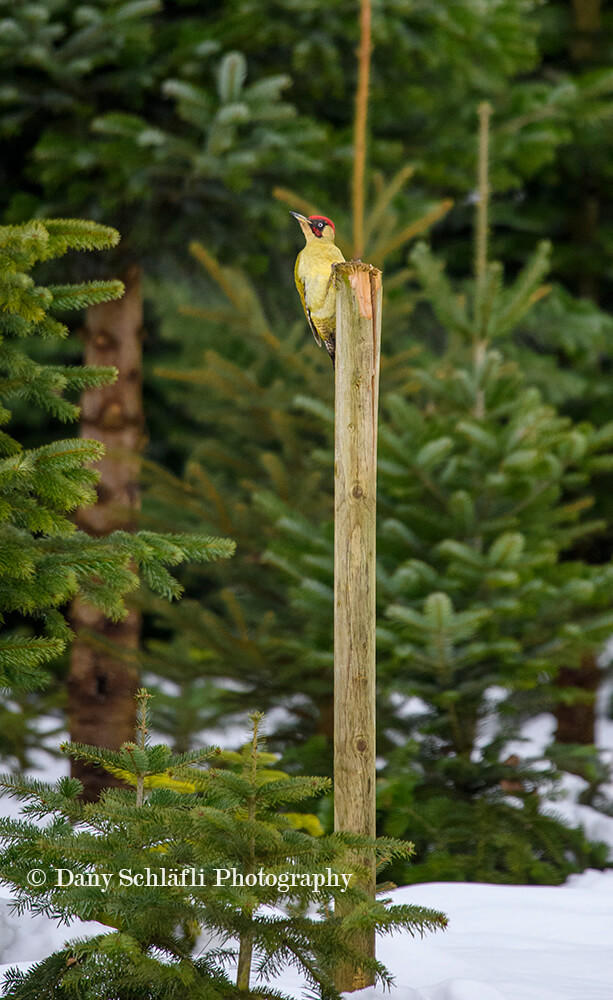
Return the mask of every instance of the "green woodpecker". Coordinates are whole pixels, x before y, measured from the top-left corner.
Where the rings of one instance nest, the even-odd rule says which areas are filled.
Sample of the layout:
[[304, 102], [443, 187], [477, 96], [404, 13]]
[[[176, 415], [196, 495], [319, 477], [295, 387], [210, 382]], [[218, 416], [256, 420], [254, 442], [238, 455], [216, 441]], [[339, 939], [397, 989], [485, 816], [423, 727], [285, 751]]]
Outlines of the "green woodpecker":
[[336, 294], [334, 285], [332, 265], [345, 260], [343, 254], [335, 244], [335, 226], [329, 218], [322, 216], [307, 217], [295, 212], [291, 212], [300, 225], [306, 240], [306, 245], [297, 256], [294, 273], [296, 286], [310, 327], [316, 342], [321, 347], [324, 343], [334, 366], [335, 356], [336, 318]]

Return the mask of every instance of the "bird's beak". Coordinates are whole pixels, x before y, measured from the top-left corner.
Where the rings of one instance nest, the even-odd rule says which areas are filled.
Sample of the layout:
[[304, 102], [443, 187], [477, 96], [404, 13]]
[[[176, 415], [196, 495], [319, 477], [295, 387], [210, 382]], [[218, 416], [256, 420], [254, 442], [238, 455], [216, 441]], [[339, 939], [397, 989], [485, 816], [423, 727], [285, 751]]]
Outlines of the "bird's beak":
[[298, 221], [301, 228], [306, 239], [308, 240], [311, 235], [311, 226], [308, 218], [299, 213], [293, 211], [289, 213]]

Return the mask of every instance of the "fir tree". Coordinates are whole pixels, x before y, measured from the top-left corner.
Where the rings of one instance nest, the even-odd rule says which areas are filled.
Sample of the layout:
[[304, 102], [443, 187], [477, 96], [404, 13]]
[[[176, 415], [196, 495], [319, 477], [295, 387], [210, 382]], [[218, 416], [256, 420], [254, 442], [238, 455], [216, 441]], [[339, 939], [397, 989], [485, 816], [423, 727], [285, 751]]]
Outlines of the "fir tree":
[[55, 314], [121, 296], [123, 287], [118, 281], [46, 286], [36, 284], [30, 272], [37, 263], [57, 258], [71, 249], [90, 250], [114, 246], [120, 237], [110, 228], [79, 220], [48, 220], [0, 228], [0, 417], [5, 428], [0, 432], [1, 562], [0, 607], [4, 628], [0, 639], [1, 683], [6, 687], [33, 688], [44, 680], [43, 666], [65, 649], [70, 633], [61, 611], [75, 595], [115, 620], [125, 615], [124, 597], [137, 587], [140, 578], [165, 598], [178, 597], [182, 589], [167, 569], [187, 559], [207, 560], [231, 555], [233, 543], [209, 537], [117, 532], [106, 538], [94, 539], [76, 530], [71, 515], [82, 505], [94, 503], [97, 474], [91, 465], [102, 456], [99, 442], [76, 439], [56, 440], [35, 449], [26, 449], [9, 433], [10, 405], [16, 402], [43, 410], [46, 415], [63, 422], [77, 419], [78, 407], [69, 399], [72, 392], [113, 380], [114, 370], [43, 363], [28, 352], [28, 339], [59, 341], [69, 332]]
[[[418, 698], [421, 708], [406, 713], [416, 743], [396, 755], [412, 768], [415, 782], [408, 811], [413, 829], [418, 816], [423, 823], [422, 870], [430, 875], [461, 870], [474, 849], [474, 878], [553, 881], [589, 861], [605, 863], [604, 845], [589, 850], [579, 831], [567, 831], [538, 813], [538, 795], [544, 776], [516, 757], [500, 761], [505, 742], [535, 690], [535, 708], [565, 663], [597, 648], [609, 634], [613, 576], [608, 565], [593, 566], [570, 557], [577, 540], [603, 530], [603, 523], [583, 516], [593, 501], [585, 489], [597, 471], [611, 468], [612, 424], [597, 428], [559, 415], [503, 356], [505, 342], [532, 304], [548, 292], [541, 284], [547, 265], [548, 247], [543, 244], [510, 288], [504, 289], [501, 266], [487, 261], [488, 190], [487, 131], [489, 108], [482, 107], [481, 152], [474, 280], [459, 299], [435, 258], [421, 245], [411, 255], [428, 302], [448, 337], [448, 350], [435, 369], [416, 367], [412, 401], [389, 397], [390, 420], [382, 434], [382, 477], [395, 504], [384, 530], [395, 573], [382, 579], [393, 601], [385, 612], [394, 625], [382, 638], [392, 649], [390, 690], [397, 692], [405, 677], [405, 691]], [[462, 817], [449, 836], [443, 816]], [[521, 800], [514, 806], [505, 796], [510, 790]], [[497, 705], [490, 696], [493, 684], [499, 688]], [[389, 828], [401, 829], [396, 815]]]
[[[314, 837], [300, 830], [286, 808], [326, 790], [326, 778], [290, 777], [269, 767], [275, 761], [262, 744], [259, 715], [252, 718], [252, 738], [239, 754], [225, 756], [205, 748], [175, 757], [165, 745], [151, 745], [148, 739], [148, 693], [140, 691], [137, 739], [117, 752], [68, 743], [67, 753], [104, 767], [133, 784], [134, 790], [107, 789], [97, 804], [79, 801], [79, 781], [63, 778], [55, 788], [21, 778], [7, 777], [1, 781], [9, 793], [25, 800], [24, 819], [0, 821], [0, 832], [7, 846], [0, 858], [0, 878], [15, 888], [19, 908], [67, 921], [75, 917], [98, 920], [114, 929], [86, 941], [74, 941], [24, 974], [12, 970], [7, 979], [7, 997], [67, 998], [76, 995], [90, 1000], [189, 997], [282, 997], [265, 983], [286, 965], [295, 965], [306, 977], [317, 996], [330, 1000], [339, 1000], [331, 978], [338, 959], [359, 960], [350, 944], [351, 932], [374, 927], [381, 932], [402, 928], [421, 933], [446, 926], [444, 915], [417, 907], [373, 902], [354, 884], [330, 877], [361, 870], [347, 860], [348, 851], [374, 851], [380, 860], [410, 855], [411, 845], [387, 839], [376, 842], [348, 835]], [[217, 942], [204, 955], [193, 957], [194, 939], [200, 927]], [[351, 916], [333, 916], [330, 907], [338, 900], [349, 898], [354, 905]], [[45, 885], [31, 887], [27, 872], [34, 866], [46, 874]], [[223, 968], [235, 960], [240, 941], [235, 988]], [[379, 962], [371, 966], [383, 983], [390, 979]], [[69, 878], [60, 868], [76, 874], [72, 886], [57, 885]], [[87, 878], [105, 872], [111, 879]], [[249, 985], [256, 976], [264, 985]], [[319, 918], [308, 911], [316, 905]], [[40, 819], [52, 818], [41, 828]]]
[[[207, 13], [155, 0], [133, 0], [8, 4], [1, 0], [3, 31], [0, 46], [7, 83], [0, 96], [0, 132], [12, 151], [1, 164], [0, 208], [8, 222], [41, 215], [72, 214], [110, 221], [123, 231], [123, 243], [107, 262], [108, 273], [135, 290], [135, 263], [165, 275], [178, 267], [171, 255], [199, 230], [227, 251], [239, 227], [252, 234], [250, 256], [262, 255], [260, 235], [270, 211], [270, 186], [300, 171], [313, 169], [309, 152], [325, 133], [283, 98], [290, 81], [286, 74], [253, 73], [239, 51], [225, 51], [209, 34]], [[116, 747], [133, 728], [133, 695], [138, 683], [139, 618], [135, 610], [119, 627], [95, 620], [77, 601], [70, 616], [79, 640], [73, 647], [67, 683], [70, 730], [73, 738], [96, 743], [106, 739]], [[83, 403], [87, 437], [100, 437], [108, 446], [109, 461], [104, 464], [99, 494], [107, 501], [79, 523], [82, 529], [108, 535], [122, 524], [115, 515], [123, 505], [136, 506], [138, 463], [126, 451], [138, 452], [144, 442], [134, 405], [126, 406], [126, 397], [139, 386], [133, 351], [117, 382], [127, 390], [122, 401], [101, 390]], [[86, 350], [95, 349], [106, 333], [126, 346], [130, 328], [135, 349], [142, 342], [142, 324], [126, 294], [119, 305], [98, 306], [87, 325]], [[163, 401], [151, 407], [152, 450], [165, 448], [167, 408]], [[85, 794], [95, 795], [98, 787], [90, 774]], [[105, 398], [116, 414], [107, 422]], [[113, 468], [110, 447], [118, 444]], [[101, 422], [89, 421], [92, 409]], [[155, 409], [166, 415], [158, 421]]]
[[[504, 288], [501, 265], [487, 263], [487, 157], [482, 157], [474, 278], [459, 295], [432, 254], [421, 244], [410, 258], [436, 322], [426, 340], [445, 339], [439, 356], [423, 352], [401, 392], [384, 394], [380, 428], [379, 508], [382, 521], [379, 546], [379, 600], [389, 624], [379, 628], [380, 748], [390, 756], [380, 789], [383, 829], [396, 835], [409, 830], [418, 841], [418, 863], [397, 877], [471, 877], [494, 880], [555, 881], [584, 864], [603, 864], [607, 852], [539, 811], [538, 800], [554, 776], [520, 761], [500, 756], [523, 715], [550, 706], [556, 697], [552, 683], [566, 662], [598, 647], [611, 631], [610, 599], [613, 580], [609, 564], [593, 566], [569, 556], [578, 540], [602, 532], [604, 523], [586, 516], [591, 504], [589, 485], [596, 473], [611, 468], [610, 445], [613, 427], [574, 423], [546, 404], [516, 365], [506, 360], [505, 349], [514, 330], [534, 303], [548, 292], [543, 285], [549, 250], [544, 244], [510, 287]], [[270, 500], [280, 534], [266, 556], [291, 578], [290, 601], [314, 630], [325, 620], [332, 592], [332, 531], [315, 526], [306, 512]], [[387, 740], [405, 745], [393, 753]], [[494, 687], [500, 692], [497, 706], [490, 695]], [[510, 789], [517, 795], [515, 804], [504, 795]]]
[[4, 221], [20, 221], [36, 215], [72, 214], [110, 222], [122, 231], [123, 247], [111, 258], [115, 275], [136, 260], [148, 269], [166, 272], [173, 249], [179, 252], [197, 231], [228, 251], [237, 228], [242, 225], [252, 258], [261, 252], [261, 240], [256, 238], [270, 212], [270, 187], [300, 172], [312, 172], [312, 154], [326, 131], [282, 98], [291, 81], [286, 72], [251, 71], [242, 52], [211, 37], [210, 12], [181, 3], [141, 0], [36, 3], [29, 0], [16, 6], [0, 0], [4, 29], [0, 47], [7, 85], [0, 96], [0, 135], [9, 142], [13, 155], [3, 163], [0, 208]]
[[[517, 733], [519, 720], [554, 699], [551, 682], [567, 659], [598, 648], [613, 624], [609, 608], [613, 578], [609, 565], [593, 566], [567, 556], [577, 540], [602, 531], [602, 522], [589, 518], [589, 485], [595, 473], [610, 467], [611, 427], [572, 422], [544, 401], [506, 354], [514, 329], [547, 292], [548, 246], [541, 246], [520, 276], [505, 288], [500, 264], [487, 264], [485, 198], [481, 201], [477, 276], [458, 291], [424, 245], [410, 259], [421, 284], [420, 329], [429, 324], [428, 342], [442, 342], [440, 353], [423, 351], [419, 361], [398, 355], [383, 374], [379, 499], [382, 521], [379, 546], [380, 680], [379, 728], [381, 751], [390, 757], [380, 793], [381, 820], [386, 830], [418, 837], [418, 864], [397, 877], [475, 877], [499, 880], [556, 881], [585, 864], [603, 864], [605, 853], [539, 810], [539, 797], [552, 787], [554, 773], [500, 758], [506, 740]], [[188, 488], [183, 507], [187, 519], [213, 499], [216, 517], [244, 531], [244, 545], [260, 547], [249, 573], [235, 584], [223, 569], [226, 587], [212, 598], [212, 610], [178, 609], [182, 626], [174, 663], [180, 680], [179, 662], [215, 677], [237, 662], [235, 691], [208, 702], [208, 711], [222, 716], [258, 692], [289, 710], [293, 735], [297, 719], [303, 740], [320, 729], [312, 749], [325, 769], [326, 704], [331, 706], [332, 526], [326, 516], [331, 501], [331, 408], [322, 401], [321, 379], [313, 380], [291, 400], [292, 378], [308, 361], [272, 333], [250, 291], [220, 272], [220, 286], [234, 289], [233, 309], [223, 314], [191, 310], [192, 317], [215, 323], [230, 321], [254, 333], [231, 361], [209, 350], [206, 371], [194, 368], [174, 377], [181, 385], [202, 380], [211, 391], [198, 400], [210, 427], [226, 418], [231, 429], [227, 451], [212, 437], [203, 440], [188, 467]], [[284, 380], [269, 379], [255, 401], [243, 369], [255, 355], [263, 366], [272, 352], [290, 374]], [[261, 614], [256, 587], [264, 582], [280, 611], [274, 625]], [[301, 415], [314, 447], [300, 446], [292, 413]], [[419, 696], [422, 710], [405, 715], [406, 695]], [[244, 491], [238, 503], [228, 502], [237, 473]], [[155, 643], [151, 663], [159, 668], [167, 652]], [[248, 474], [259, 467], [270, 477], [275, 490], [265, 490], [264, 477]], [[506, 699], [496, 707], [490, 693], [502, 688]], [[290, 750], [287, 759], [310, 752], [303, 746]], [[518, 802], [509, 801], [504, 790], [514, 789]], [[243, 408], [251, 414], [249, 430], [244, 424]]]
[[[302, 736], [314, 737], [316, 744], [331, 739], [331, 609], [326, 588], [322, 611], [309, 618], [288, 597], [286, 580], [272, 564], [279, 555], [268, 553], [275, 531], [273, 523], [287, 512], [288, 522], [325, 553], [327, 579], [331, 578], [330, 529], [319, 539], [311, 524], [327, 524], [333, 504], [332, 450], [333, 384], [318, 352], [311, 349], [296, 297], [295, 320], [288, 330], [284, 316], [267, 309], [256, 285], [242, 269], [222, 265], [201, 243], [193, 243], [190, 250], [203, 269], [198, 284], [206, 282], [206, 305], [201, 304], [201, 290], [159, 282], [154, 285], [162, 333], [171, 361], [153, 371], [156, 386], [164, 380], [163, 395], [179, 418], [167, 434], [175, 462], [180, 454], [185, 472], [180, 477], [151, 463], [144, 463], [144, 524], [158, 528], [174, 523], [188, 531], [203, 523], [212, 531], [228, 533], [237, 540], [237, 559], [206, 570], [206, 603], [189, 598], [204, 590], [198, 570], [186, 581], [187, 599], [168, 613], [160, 601], [154, 605], [156, 624], [165, 638], [152, 637], [146, 645], [145, 668], [176, 683], [179, 697], [158, 695], [165, 705], [163, 720], [177, 747], [185, 749], [201, 730], [236, 712], [285, 703], [291, 712], [287, 724], [276, 727], [275, 737], [292, 743], [297, 720]], [[365, 221], [371, 240], [367, 249], [383, 264], [395, 246], [405, 244], [432, 225], [449, 206], [444, 202], [408, 226], [392, 206], [393, 192], [409, 178], [407, 168], [381, 190]], [[389, 391], [401, 387], [409, 377], [410, 350], [397, 350], [413, 300], [399, 299], [393, 288], [385, 304], [388, 355], [382, 361], [382, 386]], [[324, 757], [310, 767], [328, 769]], [[311, 212], [314, 207], [300, 202], [300, 209]], [[379, 226], [387, 237], [374, 236]]]

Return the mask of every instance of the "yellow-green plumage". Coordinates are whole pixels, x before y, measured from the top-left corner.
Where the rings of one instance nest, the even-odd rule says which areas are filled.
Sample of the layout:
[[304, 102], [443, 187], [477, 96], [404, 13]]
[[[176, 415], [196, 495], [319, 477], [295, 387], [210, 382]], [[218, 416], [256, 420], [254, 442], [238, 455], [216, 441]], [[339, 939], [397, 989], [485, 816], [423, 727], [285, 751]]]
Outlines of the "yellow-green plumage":
[[324, 343], [334, 365], [336, 325], [336, 295], [333, 278], [332, 265], [345, 260], [344, 256], [334, 242], [334, 227], [330, 220], [322, 216], [314, 216], [307, 218], [296, 213], [290, 213], [296, 217], [302, 228], [306, 241], [304, 249], [297, 256], [294, 273], [296, 285], [310, 328], [319, 347]]

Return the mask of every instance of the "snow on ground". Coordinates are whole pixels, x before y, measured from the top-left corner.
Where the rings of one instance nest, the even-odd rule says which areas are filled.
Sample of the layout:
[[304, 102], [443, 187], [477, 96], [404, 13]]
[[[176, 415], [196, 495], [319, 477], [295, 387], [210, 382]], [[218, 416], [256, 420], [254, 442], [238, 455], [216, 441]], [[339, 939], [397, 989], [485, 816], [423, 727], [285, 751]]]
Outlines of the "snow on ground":
[[[394, 894], [394, 901], [418, 904], [445, 911], [450, 921], [447, 931], [415, 940], [401, 936], [379, 940], [378, 956], [396, 977], [393, 1000], [610, 1000], [613, 996], [613, 872], [591, 872], [572, 877], [561, 887], [515, 886], [451, 883], [433, 883], [398, 889]], [[377, 1000], [384, 995], [380, 989], [367, 989], [353, 995], [361, 1000]]]

